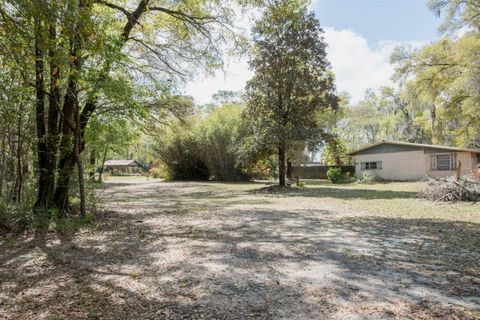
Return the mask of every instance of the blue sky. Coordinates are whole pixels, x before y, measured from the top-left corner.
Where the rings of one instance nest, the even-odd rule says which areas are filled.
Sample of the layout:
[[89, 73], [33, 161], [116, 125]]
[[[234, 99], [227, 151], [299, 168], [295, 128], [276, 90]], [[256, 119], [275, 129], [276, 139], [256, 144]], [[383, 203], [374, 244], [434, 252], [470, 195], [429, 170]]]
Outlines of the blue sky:
[[[395, 86], [391, 79], [395, 67], [390, 64], [390, 57], [392, 52], [397, 46], [404, 45], [419, 47], [434, 41], [440, 37], [437, 29], [442, 20], [427, 8], [427, 0], [314, 0], [311, 6], [325, 31], [324, 36], [328, 46], [327, 51], [329, 61], [336, 76], [336, 84], [338, 92], [345, 92], [350, 95], [352, 103], [356, 103], [363, 98], [365, 90], [370, 89], [378, 90], [383, 86]], [[213, 77], [199, 78], [187, 84], [184, 93], [193, 96], [198, 103], [203, 104], [211, 101], [211, 96], [219, 90], [242, 91], [246, 82], [253, 76], [253, 72], [248, 69], [247, 57], [237, 60], [229, 61], [224, 71], [218, 71]]]
[[347, 29], [351, 30], [367, 39], [370, 44], [374, 44], [379, 41], [384, 40], [401, 42], [422, 41], [431, 41], [438, 37], [437, 27], [441, 21], [435, 14], [428, 9], [426, 0], [315, 0], [312, 5], [316, 15], [322, 26], [333, 28], [340, 30]]

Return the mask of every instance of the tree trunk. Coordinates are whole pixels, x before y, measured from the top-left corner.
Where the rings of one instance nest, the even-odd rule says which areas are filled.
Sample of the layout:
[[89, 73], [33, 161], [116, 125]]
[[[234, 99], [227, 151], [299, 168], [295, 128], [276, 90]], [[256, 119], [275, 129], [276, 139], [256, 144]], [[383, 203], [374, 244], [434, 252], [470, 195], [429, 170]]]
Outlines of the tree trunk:
[[4, 129], [2, 132], [2, 142], [0, 148], [0, 156], [1, 154], [0, 161], [0, 198], [2, 197], [3, 193], [3, 188], [5, 179], [6, 165], [6, 147], [7, 135]]
[[289, 159], [287, 162], [286, 174], [288, 179], [292, 180], [293, 168], [292, 162]]
[[22, 117], [23, 111], [21, 107], [18, 117], [17, 129], [16, 138], [17, 142], [16, 149], [16, 175], [15, 179], [14, 192], [12, 200], [15, 202], [20, 202], [21, 200], [23, 177], [22, 153], [22, 144], [21, 140], [22, 134], [21, 130], [22, 126]]
[[90, 164], [91, 168], [89, 174], [89, 178], [91, 182], [93, 182], [95, 181], [95, 177], [96, 167], [95, 169], [96, 161], [96, 150], [91, 150], [90, 153], [89, 166]]
[[58, 129], [60, 101], [60, 69], [58, 63], [56, 62], [57, 54], [56, 43], [57, 39], [55, 22], [51, 20], [51, 24], [49, 28], [49, 50], [50, 72], [50, 88], [48, 113], [47, 130], [47, 150], [45, 174], [46, 186], [47, 202], [51, 203], [54, 197], [55, 189], [55, 175], [58, 150]]
[[58, 163], [58, 177], [54, 197], [54, 201], [55, 207], [64, 210], [68, 208], [69, 204], [68, 198], [69, 192], [70, 180], [75, 164], [74, 150], [71, 150], [72, 143], [74, 143], [72, 127], [74, 118], [74, 109], [77, 98], [76, 82], [77, 81], [70, 76], [69, 82], [63, 108], [63, 112], [61, 124], [62, 128], [62, 136], [60, 144], [60, 159]]
[[[60, 153], [62, 154], [58, 168], [58, 179], [54, 199], [56, 206], [60, 208], [66, 208], [68, 204], [69, 185], [76, 161], [75, 140], [67, 137], [60, 145], [61, 149]], [[78, 153], [81, 154], [85, 147], [85, 141], [84, 137], [86, 128], [90, 117], [96, 109], [97, 105], [97, 92], [101, 86], [108, 78], [112, 63], [108, 58], [101, 70], [97, 80], [79, 116], [80, 139]], [[73, 106], [78, 103], [77, 82], [77, 76], [80, 72], [82, 63], [80, 54], [81, 46], [78, 29], [72, 42], [71, 59], [72, 63], [69, 82], [70, 91], [68, 88], [65, 99], [66, 104], [68, 99], [73, 99]], [[122, 35], [122, 42], [119, 49], [128, 41], [130, 34], [133, 29], [139, 22], [142, 15], [148, 8], [149, 0], [141, 0], [136, 8], [128, 18], [128, 21], [124, 27]], [[78, 7], [86, 5], [83, 1], [75, 2], [75, 8], [72, 10], [78, 10]], [[65, 124], [68, 124], [69, 120], [67, 116], [61, 121]], [[64, 114], [66, 113], [64, 104]]]
[[279, 171], [279, 185], [282, 186], [286, 186], [286, 157], [285, 148], [282, 146], [281, 145], [278, 149], [278, 153]]
[[44, 208], [48, 206], [48, 183], [46, 175], [47, 151], [45, 120], [45, 99], [44, 64], [44, 56], [41, 41], [42, 27], [39, 19], [36, 15], [35, 20], [35, 79], [36, 99], [36, 119], [37, 141], [38, 165], [38, 193], [36, 203], [37, 208]]
[[105, 149], [103, 156], [103, 157], [100, 170], [99, 179], [100, 184], [102, 181], [104, 169], [104, 166], [105, 164], [108, 151], [108, 145]]
[[80, 197], [80, 214], [83, 218], [86, 214], [86, 195], [85, 190], [84, 173], [84, 169], [80, 153], [81, 136], [80, 132], [79, 119], [80, 112], [79, 111], [79, 107], [77, 104], [76, 109], [76, 117], [75, 115], [77, 125], [76, 129], [75, 146], [75, 157], [77, 165], [78, 178]]
[[[63, 109], [58, 131], [61, 131], [62, 137], [60, 141], [59, 150], [60, 157], [57, 168], [58, 176], [54, 197], [54, 206], [62, 212], [69, 208], [69, 191], [71, 176], [72, 176], [76, 161], [75, 153], [77, 144], [74, 135], [74, 129], [79, 127], [78, 121], [78, 117], [75, 117], [75, 109], [78, 104], [78, 76], [81, 70], [82, 61], [81, 56], [81, 49], [82, 49], [78, 23], [77, 20], [75, 28], [75, 34], [70, 44], [70, 72], [67, 87], [63, 104]], [[79, 4], [75, 0], [73, 10], [77, 13]]]

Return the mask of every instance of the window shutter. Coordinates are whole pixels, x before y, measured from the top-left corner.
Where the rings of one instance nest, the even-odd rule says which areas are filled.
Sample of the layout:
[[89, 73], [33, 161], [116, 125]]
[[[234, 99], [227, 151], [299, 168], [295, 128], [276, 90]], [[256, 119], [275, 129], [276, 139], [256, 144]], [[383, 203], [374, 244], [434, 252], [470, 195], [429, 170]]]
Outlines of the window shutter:
[[436, 169], [436, 156], [434, 155], [430, 155], [430, 167], [432, 171], [435, 171]]
[[361, 162], [361, 170], [365, 170], [366, 166], [366, 163], [365, 162]]
[[377, 164], [377, 169], [383, 169], [382, 165], [382, 161], [378, 161]]
[[452, 153], [451, 156], [451, 163], [450, 161], [451, 166], [451, 170], [456, 170], [457, 164], [456, 157], [456, 153]]
[[452, 166], [451, 159], [451, 154], [438, 154], [436, 157], [436, 165], [437, 170], [444, 170], [442, 171], [448, 170], [446, 171], [451, 170]]

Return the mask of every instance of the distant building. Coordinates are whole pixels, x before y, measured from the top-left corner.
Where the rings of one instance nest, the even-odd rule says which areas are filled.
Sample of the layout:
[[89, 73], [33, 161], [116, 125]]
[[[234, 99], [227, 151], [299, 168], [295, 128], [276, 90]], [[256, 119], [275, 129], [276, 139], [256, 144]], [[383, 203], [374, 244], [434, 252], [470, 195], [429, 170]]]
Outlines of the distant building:
[[141, 169], [142, 167], [137, 161], [133, 160], [107, 160], [104, 165], [107, 172], [109, 172], [113, 174], [118, 174], [122, 175], [127, 174], [138, 173]]
[[365, 171], [369, 171], [380, 178], [388, 180], [416, 180], [421, 179], [427, 176], [438, 177], [455, 175], [458, 166], [460, 165], [460, 170], [462, 175], [469, 174], [474, 170], [478, 170], [477, 167], [480, 162], [480, 150], [450, 147], [443, 146], [390, 141], [383, 141], [378, 143], [370, 145], [349, 153], [355, 160], [355, 173], [357, 177], [361, 177]]

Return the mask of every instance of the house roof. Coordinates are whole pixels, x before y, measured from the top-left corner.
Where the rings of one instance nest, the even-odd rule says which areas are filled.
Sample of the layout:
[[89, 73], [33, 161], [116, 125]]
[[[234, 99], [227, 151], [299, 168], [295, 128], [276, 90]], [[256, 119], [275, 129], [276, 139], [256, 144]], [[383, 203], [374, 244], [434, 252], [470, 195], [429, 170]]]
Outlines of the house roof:
[[138, 162], [134, 160], [108, 160], [105, 162], [105, 166], [111, 166], [109, 167], [120, 166], [140, 166]]
[[383, 140], [380, 142], [368, 145], [362, 148], [356, 150], [352, 152], [348, 153], [348, 155], [354, 155], [362, 151], [381, 145], [385, 144], [394, 145], [408, 146], [421, 148], [434, 149], [449, 151], [465, 152], [480, 153], [480, 149], [474, 149], [464, 148], [452, 147], [437, 145], [424, 144], [416, 143], [401, 142], [395, 141]]

